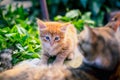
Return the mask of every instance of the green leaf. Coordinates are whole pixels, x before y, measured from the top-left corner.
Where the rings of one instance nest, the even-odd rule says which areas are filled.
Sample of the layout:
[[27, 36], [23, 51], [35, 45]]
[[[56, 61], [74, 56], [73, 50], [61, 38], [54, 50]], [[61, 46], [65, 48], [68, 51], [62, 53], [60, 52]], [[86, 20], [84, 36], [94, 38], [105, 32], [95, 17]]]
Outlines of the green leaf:
[[63, 16], [59, 15], [53, 18], [55, 19], [53, 20], [57, 21], [62, 19], [62, 17]]
[[0, 41], [1, 43], [5, 41], [5, 36], [4, 38], [1, 34], [0, 37]]
[[86, 20], [90, 20], [91, 12], [87, 12], [81, 16], [81, 19]]
[[68, 12], [67, 12], [65, 16], [69, 18], [72, 18], [79, 17], [81, 14], [79, 10], [72, 10]]
[[71, 20], [70, 18], [63, 16], [59, 16], [59, 15], [55, 17], [54, 20], [57, 21], [63, 21], [67, 22]]
[[84, 22], [88, 24], [93, 24], [94, 26], [95, 22], [91, 20], [85, 20]]
[[19, 44], [16, 44], [16, 47], [21, 51], [25, 51], [21, 44], [17, 43]]
[[40, 58], [40, 55], [37, 53], [33, 53], [32, 56], [34, 58]]
[[79, 31], [83, 30], [84, 20], [79, 19], [78, 21], [73, 21], [73, 23], [75, 26]]
[[28, 32], [26, 30], [18, 25], [16, 26], [19, 33], [22, 34], [26, 34]]
[[18, 33], [8, 33], [10, 34], [5, 34], [6, 37], [13, 37]]

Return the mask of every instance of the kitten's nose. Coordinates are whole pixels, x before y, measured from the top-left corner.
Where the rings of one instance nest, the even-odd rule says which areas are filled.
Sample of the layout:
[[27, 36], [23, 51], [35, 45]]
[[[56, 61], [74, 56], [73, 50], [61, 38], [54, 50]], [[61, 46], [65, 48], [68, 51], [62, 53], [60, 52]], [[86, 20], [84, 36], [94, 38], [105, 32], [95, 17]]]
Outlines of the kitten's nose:
[[50, 45], [53, 46], [54, 44], [54, 42], [50, 42]]

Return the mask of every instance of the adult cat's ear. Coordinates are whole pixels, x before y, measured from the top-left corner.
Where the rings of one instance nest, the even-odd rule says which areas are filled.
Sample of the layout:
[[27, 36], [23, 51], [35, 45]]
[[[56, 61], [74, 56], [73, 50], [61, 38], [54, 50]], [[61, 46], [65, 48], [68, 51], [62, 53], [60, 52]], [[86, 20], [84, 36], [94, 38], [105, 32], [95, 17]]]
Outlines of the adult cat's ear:
[[66, 32], [67, 28], [73, 24], [68, 23], [64, 23], [61, 28], [60, 30], [63, 32]]
[[41, 31], [46, 29], [47, 28], [43, 21], [37, 18], [37, 24], [38, 26]]
[[86, 40], [92, 42], [96, 41], [97, 38], [96, 33], [92, 30], [93, 29], [88, 26], [86, 24], [84, 27], [85, 34], [84, 35], [86, 38]]

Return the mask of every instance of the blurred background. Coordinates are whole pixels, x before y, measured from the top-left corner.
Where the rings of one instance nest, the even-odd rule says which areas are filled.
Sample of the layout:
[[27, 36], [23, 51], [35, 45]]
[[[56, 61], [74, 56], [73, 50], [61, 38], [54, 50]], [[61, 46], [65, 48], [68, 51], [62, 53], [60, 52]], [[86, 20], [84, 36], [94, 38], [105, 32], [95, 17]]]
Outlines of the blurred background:
[[[80, 12], [81, 13], [83, 14], [87, 12], [90, 12], [91, 14], [90, 16], [92, 20], [93, 20], [97, 23], [96, 25], [100, 26], [107, 23], [110, 13], [114, 11], [119, 11], [120, 7], [120, 0], [74, 0], [76, 1], [72, 0], [46, 0], [47, 8], [48, 8], [48, 12], [50, 20], [54, 20], [54, 17], [58, 15], [65, 15], [65, 13], [69, 11], [74, 9], [78, 9]], [[33, 15], [37, 17], [42, 18], [41, 5], [42, 4], [41, 1], [43, 0], [1, 0], [0, 3], [1, 1], [0, 5], [1, 7], [10, 5], [11, 3], [12, 7], [13, 8], [17, 8], [16, 5], [17, 3], [17, 6], [23, 5], [25, 11], [26, 10], [28, 13], [28, 15]]]
[[[83, 28], [84, 24], [88, 23], [90, 27], [94, 27], [101, 26], [105, 25], [110, 19], [110, 17], [113, 13], [118, 12], [119, 12], [120, 6], [120, 0], [0, 0], [0, 46], [0, 51], [1, 55], [4, 51], [4, 50], [9, 49], [13, 51], [10, 53], [12, 56], [12, 65], [13, 65], [23, 60], [28, 59], [36, 58], [40, 58], [41, 46], [39, 38], [39, 33], [38, 28], [36, 22], [36, 18], [39, 18], [43, 20], [58, 21], [68, 22], [72, 22], [74, 24], [78, 31], [79, 32], [84, 29]], [[43, 5], [47, 4], [46, 5], [46, 6]]]

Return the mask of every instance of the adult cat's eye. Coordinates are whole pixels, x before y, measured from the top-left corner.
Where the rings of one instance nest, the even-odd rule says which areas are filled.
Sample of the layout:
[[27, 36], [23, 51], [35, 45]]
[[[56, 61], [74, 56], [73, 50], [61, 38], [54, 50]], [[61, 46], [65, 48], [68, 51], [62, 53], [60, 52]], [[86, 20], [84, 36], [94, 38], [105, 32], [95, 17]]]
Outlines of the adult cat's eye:
[[55, 41], [57, 41], [61, 39], [59, 37], [55, 37]]

